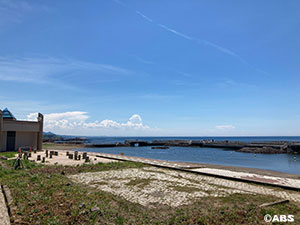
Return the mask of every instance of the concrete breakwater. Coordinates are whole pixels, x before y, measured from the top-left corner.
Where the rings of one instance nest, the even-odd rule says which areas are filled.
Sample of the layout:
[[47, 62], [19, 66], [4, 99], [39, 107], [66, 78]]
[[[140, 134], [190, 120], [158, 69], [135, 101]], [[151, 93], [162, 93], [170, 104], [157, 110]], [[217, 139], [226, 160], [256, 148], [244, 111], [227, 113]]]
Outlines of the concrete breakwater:
[[127, 141], [107, 144], [88, 144], [84, 147], [100, 148], [113, 147], [128, 147], [133, 146], [131, 147], [146, 146], [166, 146], [189, 147], [194, 147], [219, 148], [231, 150], [241, 152], [253, 153], [274, 154], [288, 153], [291, 154], [300, 154], [300, 143], [292, 142], [281, 141], [273, 142], [255, 143], [237, 142], [224, 141], [206, 140], [197, 141], [193, 140], [155, 140], [151, 141], [129, 140], [125, 140]]

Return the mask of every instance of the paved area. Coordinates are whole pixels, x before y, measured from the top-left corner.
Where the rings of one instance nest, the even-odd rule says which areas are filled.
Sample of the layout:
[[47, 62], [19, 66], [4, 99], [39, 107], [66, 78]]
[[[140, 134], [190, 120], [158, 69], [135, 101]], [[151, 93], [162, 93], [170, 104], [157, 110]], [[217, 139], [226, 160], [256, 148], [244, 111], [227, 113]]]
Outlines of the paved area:
[[0, 225], [10, 225], [10, 220], [7, 209], [4, 196], [2, 192], [2, 187], [0, 187]]
[[300, 190], [300, 179], [285, 178], [283, 177], [268, 176], [259, 174], [240, 172], [233, 171], [220, 169], [207, 168], [201, 167], [203, 168], [195, 168], [195, 166], [187, 163], [182, 163], [166, 161], [133, 157], [118, 155], [103, 153], [97, 153], [97, 156], [101, 157], [105, 157], [113, 159], [127, 160], [129, 161], [140, 162], [152, 165], [165, 167], [168, 168], [172, 168], [189, 170], [195, 172], [205, 175], [211, 175], [230, 178], [235, 178], [243, 181], [258, 182], [256, 183], [275, 185], [288, 188], [296, 189]]
[[300, 193], [295, 191], [286, 191], [282, 189], [277, 189], [269, 187], [234, 181], [213, 177], [180, 171], [154, 167], [139, 168], [118, 170], [99, 172], [84, 173], [68, 176], [75, 182], [82, 183], [90, 186], [122, 197], [132, 202], [138, 203], [145, 206], [154, 207], [158, 204], [167, 205], [173, 207], [189, 204], [193, 201], [203, 197], [223, 197], [235, 193], [256, 195], [257, 194], [268, 195], [278, 197], [278, 199], [288, 199], [295, 202], [300, 202]]
[[289, 187], [298, 187], [300, 190], [300, 179], [280, 178], [282, 177], [267, 176], [250, 173], [243, 172], [239, 172], [210, 168], [197, 168], [195, 169], [189, 169], [192, 171], [204, 173], [219, 175], [226, 177], [231, 177], [243, 179], [252, 180], [265, 183], [270, 183], [284, 186]]

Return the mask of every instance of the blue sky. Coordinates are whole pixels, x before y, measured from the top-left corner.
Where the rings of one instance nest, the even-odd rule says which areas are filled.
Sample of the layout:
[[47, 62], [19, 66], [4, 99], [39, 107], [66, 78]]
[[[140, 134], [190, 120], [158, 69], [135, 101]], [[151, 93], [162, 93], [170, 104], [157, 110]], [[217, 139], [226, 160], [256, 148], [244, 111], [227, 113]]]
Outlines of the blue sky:
[[296, 0], [235, 1], [193, 0], [136, 1], [124, 0], [84, 1], [67, 0], [59, 1], [0, 0], [0, 108], [8, 107], [18, 119], [34, 119], [36, 112], [41, 112], [46, 116], [45, 130], [64, 134], [87, 135], [173, 135], [177, 136], [252, 135], [300, 135], [299, 73], [300, 31], [300, 2]]

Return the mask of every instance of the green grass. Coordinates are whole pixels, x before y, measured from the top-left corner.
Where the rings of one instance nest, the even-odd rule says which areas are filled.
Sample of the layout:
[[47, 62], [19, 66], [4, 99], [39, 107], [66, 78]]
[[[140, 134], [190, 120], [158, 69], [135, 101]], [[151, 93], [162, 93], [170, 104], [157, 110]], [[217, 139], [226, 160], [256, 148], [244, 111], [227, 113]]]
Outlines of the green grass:
[[43, 142], [42, 147], [44, 149], [46, 149], [50, 147], [54, 147], [58, 145], [56, 144], [44, 144]]
[[133, 180], [131, 180], [125, 185], [132, 186], [136, 186], [140, 188], [144, 188], [146, 186], [150, 184], [150, 182], [154, 179], [147, 179], [137, 178]]
[[0, 152], [0, 157], [3, 156], [7, 157], [8, 158], [12, 158], [16, 156], [17, 152], [15, 151], [13, 152]]
[[[221, 198], [206, 197], [196, 201], [192, 200], [190, 205], [173, 208], [163, 205], [156, 205], [155, 208], [148, 208], [135, 203], [130, 202], [121, 197], [84, 185], [73, 183], [66, 175], [86, 172], [116, 170], [128, 168], [143, 168], [144, 165], [140, 163], [122, 162], [117, 162], [105, 164], [86, 165], [71, 167], [38, 165], [26, 160], [24, 162], [25, 170], [14, 170], [10, 168], [4, 168], [0, 166], [0, 183], [8, 185], [11, 191], [15, 207], [12, 208], [12, 224], [265, 224], [263, 217], [267, 212], [271, 215], [290, 214], [294, 215], [296, 220], [295, 223], [299, 222], [300, 214], [300, 209], [299, 204], [290, 203], [263, 208], [257, 208], [260, 204], [277, 200], [275, 197], [256, 195], [234, 194]], [[137, 180], [128, 181], [128, 185], [133, 185], [143, 188], [143, 185], [149, 185], [150, 179], [135, 179]], [[2, 161], [10, 167], [14, 160]], [[90, 210], [97, 206], [99, 210], [93, 211]], [[193, 189], [188, 191], [198, 191]], [[64, 171], [65, 175], [60, 172]], [[186, 191], [185, 187], [182, 191]]]

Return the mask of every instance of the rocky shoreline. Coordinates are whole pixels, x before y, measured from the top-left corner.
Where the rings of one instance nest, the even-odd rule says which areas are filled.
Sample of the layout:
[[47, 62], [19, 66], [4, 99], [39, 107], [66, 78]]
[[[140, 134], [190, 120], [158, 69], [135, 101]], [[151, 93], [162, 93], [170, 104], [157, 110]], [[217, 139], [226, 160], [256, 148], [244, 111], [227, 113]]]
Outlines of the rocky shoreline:
[[281, 149], [266, 146], [262, 147], [244, 147], [235, 151], [240, 152], [251, 153], [270, 154], [293, 154], [294, 152], [290, 149]]

